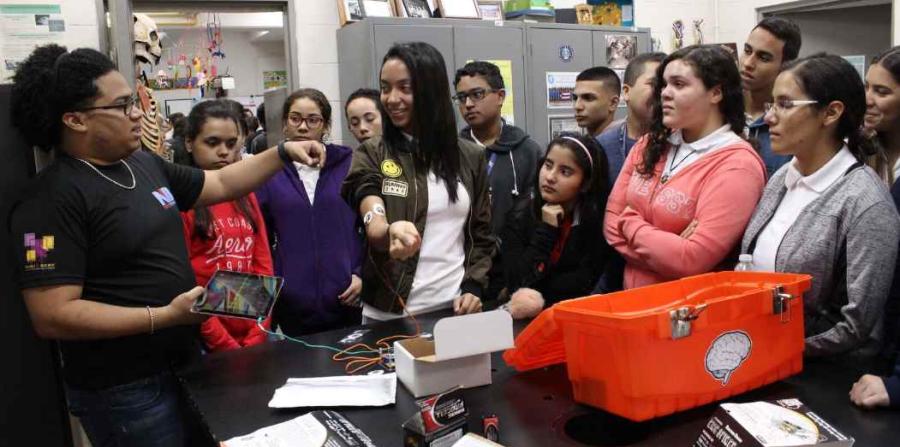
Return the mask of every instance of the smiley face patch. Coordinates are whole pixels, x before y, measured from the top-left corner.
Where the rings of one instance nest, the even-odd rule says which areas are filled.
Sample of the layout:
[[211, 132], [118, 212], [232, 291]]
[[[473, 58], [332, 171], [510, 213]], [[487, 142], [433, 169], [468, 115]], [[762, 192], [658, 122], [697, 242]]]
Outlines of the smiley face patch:
[[391, 159], [385, 159], [381, 164], [381, 170], [384, 175], [391, 178], [399, 178], [402, 174], [402, 167], [398, 163]]

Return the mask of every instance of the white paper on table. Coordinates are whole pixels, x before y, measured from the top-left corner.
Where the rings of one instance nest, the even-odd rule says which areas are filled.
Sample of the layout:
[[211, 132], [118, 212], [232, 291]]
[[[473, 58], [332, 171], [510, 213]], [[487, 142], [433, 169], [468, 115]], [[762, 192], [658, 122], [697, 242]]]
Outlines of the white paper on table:
[[222, 443], [222, 447], [307, 447], [340, 446], [375, 447], [374, 442], [363, 432], [340, 414], [330, 410], [318, 410], [282, 423], [262, 428], [250, 434], [236, 437]]
[[276, 390], [268, 405], [271, 408], [326, 407], [351, 406], [383, 406], [395, 403], [397, 378], [395, 373], [373, 375], [320, 377], [310, 378], [289, 378], [286, 384]]
[[303, 447], [318, 447], [323, 446], [327, 438], [327, 431], [310, 413], [285, 422], [260, 429], [250, 434], [233, 438], [224, 442], [225, 447], [286, 447], [290, 446]]

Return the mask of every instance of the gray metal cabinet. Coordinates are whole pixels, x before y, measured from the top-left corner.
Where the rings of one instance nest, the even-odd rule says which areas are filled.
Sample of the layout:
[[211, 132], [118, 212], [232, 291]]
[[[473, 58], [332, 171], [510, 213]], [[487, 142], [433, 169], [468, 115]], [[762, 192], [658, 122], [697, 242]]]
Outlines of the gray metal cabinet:
[[447, 69], [448, 78], [452, 79], [455, 72], [454, 49], [454, 30], [452, 26], [443, 24], [413, 25], [407, 24], [374, 24], [374, 50], [376, 66], [380, 68], [384, 56], [394, 44], [405, 42], [424, 42], [433, 46], [443, 55]]
[[[526, 87], [524, 41], [524, 31], [519, 23], [514, 26], [479, 26], [463, 25], [454, 27], [454, 54], [457, 68], [461, 67], [470, 60], [509, 60], [511, 64], [512, 85], [506, 85], [508, 102], [512, 96], [514, 117], [512, 123], [523, 128], [527, 126], [526, 117]], [[455, 86], [451, 86], [451, 91], [455, 93]]]
[[[423, 41], [434, 45], [443, 55], [447, 68], [448, 83], [452, 83], [455, 71], [469, 60], [510, 60], [513, 82], [506, 88], [513, 93], [514, 119], [516, 125], [525, 129], [542, 146], [549, 141], [549, 117], [573, 117], [571, 107], [548, 108], [547, 93], [547, 72], [564, 72], [577, 73], [589, 67], [606, 64], [606, 35], [636, 35], [638, 53], [650, 50], [650, 37], [648, 29], [587, 26], [582, 25], [505, 22], [499, 25], [488, 21], [444, 19], [373, 18], [344, 26], [337, 32], [340, 70], [340, 91], [342, 103], [351, 92], [362, 87], [378, 88], [381, 62], [388, 49], [396, 42]], [[343, 142], [352, 145], [355, 141], [346, 126], [341, 130]], [[457, 114], [458, 128], [465, 124]], [[618, 115], [624, 115], [625, 109], [621, 107]]]
[[568, 29], [563, 27], [543, 28], [529, 28], [527, 32], [528, 52], [528, 110], [529, 122], [527, 131], [542, 147], [549, 142], [549, 117], [574, 116], [572, 108], [551, 108], [548, 104], [548, 94], [547, 79], [548, 73], [558, 72], [569, 73], [577, 73], [594, 66], [592, 32], [588, 29]]
[[[637, 53], [650, 51], [650, 29], [640, 28], [603, 27], [566, 24], [548, 24], [537, 23], [526, 25], [526, 68], [528, 75], [526, 81], [528, 93], [526, 108], [529, 121], [527, 131], [540, 145], [546, 145], [550, 139], [550, 119], [559, 121], [574, 120], [574, 110], [559, 103], [556, 108], [548, 108], [548, 73], [559, 72], [577, 73], [594, 66], [607, 66], [607, 35], [622, 35], [635, 36], [637, 41]], [[615, 117], [622, 118], [626, 113], [626, 108], [620, 107]]]
[[[342, 104], [352, 91], [362, 87], [378, 88], [379, 73], [383, 57], [391, 46], [399, 42], [424, 41], [436, 47], [443, 55], [447, 69], [448, 84], [452, 84], [456, 69], [473, 59], [498, 59], [511, 61], [513, 82], [507, 89], [513, 91], [515, 116], [514, 121], [521, 126], [526, 122], [524, 30], [522, 23], [505, 23], [502, 27], [487, 21], [441, 19], [373, 18], [345, 26], [338, 30], [338, 41], [340, 72], [340, 90]], [[347, 128], [341, 130], [344, 144], [353, 145], [355, 141]], [[457, 122], [459, 129], [465, 125], [457, 113]], [[448, 85], [452, 94], [455, 90], [453, 85]]]

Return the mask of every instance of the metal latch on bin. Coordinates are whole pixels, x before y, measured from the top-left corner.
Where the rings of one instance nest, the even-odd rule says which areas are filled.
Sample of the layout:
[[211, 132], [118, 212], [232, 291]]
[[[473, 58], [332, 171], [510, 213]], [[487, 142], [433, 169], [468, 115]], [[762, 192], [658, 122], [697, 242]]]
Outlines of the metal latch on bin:
[[773, 290], [773, 314], [777, 315], [781, 315], [781, 322], [784, 323], [790, 321], [790, 315], [788, 301], [789, 301], [795, 298], [792, 294], [786, 293], [781, 285], [777, 285]]
[[671, 335], [673, 339], [678, 339], [686, 337], [691, 334], [692, 321], [696, 320], [703, 311], [707, 308], [707, 304], [701, 304], [693, 307], [689, 306], [685, 306], [675, 309], [670, 310]]

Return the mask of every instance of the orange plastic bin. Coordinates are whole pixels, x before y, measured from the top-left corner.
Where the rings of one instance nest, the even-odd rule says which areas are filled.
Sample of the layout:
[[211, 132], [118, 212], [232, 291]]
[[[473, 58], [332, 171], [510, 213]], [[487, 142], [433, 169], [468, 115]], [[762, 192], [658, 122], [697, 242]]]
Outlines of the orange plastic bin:
[[802, 294], [810, 287], [810, 275], [748, 272], [721, 272], [701, 275], [631, 290], [564, 301], [542, 312], [516, 339], [516, 347], [504, 353], [505, 361], [520, 371], [566, 361], [575, 400], [636, 421], [651, 419], [726, 398], [801, 372], [804, 341]]

